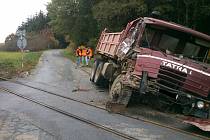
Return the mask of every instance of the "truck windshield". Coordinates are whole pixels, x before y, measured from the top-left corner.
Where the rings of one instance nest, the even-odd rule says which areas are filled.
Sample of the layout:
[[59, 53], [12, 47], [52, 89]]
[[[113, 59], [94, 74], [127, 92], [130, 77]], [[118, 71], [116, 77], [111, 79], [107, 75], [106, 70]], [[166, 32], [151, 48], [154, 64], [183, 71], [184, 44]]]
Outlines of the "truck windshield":
[[210, 61], [206, 59], [208, 59], [210, 54], [209, 52], [210, 46], [210, 42], [207, 41], [194, 36], [188, 33], [184, 32], [182, 32], [171, 29], [161, 27], [152, 25], [147, 25], [144, 31], [143, 37], [141, 41], [141, 46], [144, 47], [148, 47], [155, 50], [159, 50], [164, 52], [168, 54], [174, 55], [178, 57], [183, 57], [191, 59], [198, 61], [205, 62]]

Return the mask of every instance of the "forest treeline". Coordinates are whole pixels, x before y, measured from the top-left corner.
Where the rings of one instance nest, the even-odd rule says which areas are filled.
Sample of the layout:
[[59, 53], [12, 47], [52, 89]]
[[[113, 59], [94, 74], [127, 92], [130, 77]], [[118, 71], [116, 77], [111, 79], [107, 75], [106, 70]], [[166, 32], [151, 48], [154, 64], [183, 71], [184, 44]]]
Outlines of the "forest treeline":
[[106, 27], [112, 31], [120, 31], [125, 27], [128, 22], [141, 16], [149, 16], [155, 11], [159, 13], [161, 18], [166, 20], [180, 24], [197, 30], [205, 33], [210, 34], [210, 0], [52, 0], [52, 2], [47, 5], [48, 15], [50, 19], [49, 24], [53, 30], [56, 34], [61, 35], [68, 36], [71, 41], [78, 45], [82, 43], [88, 44], [94, 46], [98, 36], [101, 31]]
[[65, 41], [74, 43], [76, 46], [81, 44], [85, 44], [89, 46], [94, 47], [97, 41], [99, 35], [102, 30], [106, 27], [111, 31], [121, 31], [126, 25], [130, 21], [135, 19], [139, 17], [147, 16], [151, 16], [151, 13], [155, 11], [155, 12], [159, 14], [162, 19], [180, 24], [208, 34], [210, 34], [210, 0], [53, 0], [47, 4], [47, 9], [48, 13], [44, 16], [42, 13], [38, 14], [32, 18], [30, 18], [24, 23], [19, 28], [25, 28], [27, 32], [40, 31], [47, 27], [51, 30], [57, 39], [61, 42], [65, 42]]

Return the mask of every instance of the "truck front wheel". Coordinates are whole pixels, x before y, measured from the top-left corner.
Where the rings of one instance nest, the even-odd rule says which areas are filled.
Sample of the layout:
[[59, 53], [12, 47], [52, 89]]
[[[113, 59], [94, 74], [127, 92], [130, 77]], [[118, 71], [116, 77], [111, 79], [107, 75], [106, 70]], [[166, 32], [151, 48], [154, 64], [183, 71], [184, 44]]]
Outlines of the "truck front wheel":
[[122, 105], [125, 107], [127, 106], [130, 100], [132, 94], [132, 90], [131, 88], [127, 86], [122, 84], [121, 79], [122, 81], [122, 75], [119, 75], [114, 81], [109, 92], [110, 98], [111, 98], [110, 102], [117, 104]]

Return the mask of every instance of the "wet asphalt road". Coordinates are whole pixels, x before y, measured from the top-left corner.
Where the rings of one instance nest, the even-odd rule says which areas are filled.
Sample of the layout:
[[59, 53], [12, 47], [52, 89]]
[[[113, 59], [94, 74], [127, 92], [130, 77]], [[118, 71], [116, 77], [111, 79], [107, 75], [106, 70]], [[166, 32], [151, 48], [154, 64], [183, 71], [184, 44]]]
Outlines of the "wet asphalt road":
[[[74, 140], [96, 140], [100, 139], [102, 140], [123, 139], [120, 137], [99, 129], [97, 129], [82, 122], [72, 119], [50, 110], [15, 96], [2, 92], [0, 93], [0, 127], [1, 125], [0, 134], [0, 139], [21, 139], [26, 138], [34, 140]], [[89, 82], [89, 77], [87, 73], [80, 69], [75, 69], [75, 65], [69, 60], [62, 56], [62, 50], [52, 50], [44, 52], [44, 53], [36, 69], [32, 71], [31, 75], [28, 77], [20, 80], [30, 85], [42, 88], [62, 95], [67, 96], [100, 106], [103, 106], [108, 97], [107, 89], [101, 89], [96, 87]], [[90, 120], [96, 122], [130, 135], [141, 140], [197, 140], [198, 138], [184, 134], [165, 128], [144, 122], [139, 121], [116, 114], [111, 114], [105, 111], [75, 102], [49, 95], [37, 90], [7, 82], [1, 82], [0, 85], [27, 96], [32, 97], [46, 103]], [[71, 92], [78, 88], [83, 90]], [[13, 125], [6, 125], [11, 124]]]

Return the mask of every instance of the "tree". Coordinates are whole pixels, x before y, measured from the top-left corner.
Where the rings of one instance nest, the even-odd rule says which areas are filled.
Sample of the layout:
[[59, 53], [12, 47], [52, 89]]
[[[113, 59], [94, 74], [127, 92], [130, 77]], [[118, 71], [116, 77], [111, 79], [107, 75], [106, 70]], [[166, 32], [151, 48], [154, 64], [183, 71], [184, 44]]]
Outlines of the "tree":
[[112, 32], [117, 31], [121, 31], [126, 25], [130, 21], [135, 19], [139, 17], [150, 16], [153, 11], [157, 11], [161, 14], [161, 18], [170, 21], [187, 26], [194, 29], [210, 34], [210, 28], [207, 27], [210, 25], [210, 1], [208, 0], [149, 0], [52, 0], [52, 2], [47, 5], [48, 15], [50, 19], [49, 25], [50, 25], [55, 33], [59, 36], [63, 36], [64, 39], [67, 34], [72, 41], [78, 45], [82, 43], [95, 42], [96, 38], [98, 38], [100, 33], [105, 27], [111, 30]]
[[155, 0], [151, 3], [150, 4], [151, 0], [146, 0], [146, 2], [150, 10], [155, 10], [160, 12], [163, 19], [175, 22], [186, 26], [205, 33], [210, 34], [210, 30], [208, 27], [210, 23], [210, 16], [209, 12], [210, 8], [210, 1], [206, 0], [200, 0], [202, 1], [194, 0]]
[[69, 35], [71, 39], [72, 40], [78, 45], [82, 43], [86, 43], [88, 42], [90, 38], [95, 37], [97, 32], [97, 27], [96, 22], [93, 17], [92, 14], [91, 7], [92, 9], [93, 4], [92, 0], [52, 0], [52, 1], [47, 7], [50, 19], [51, 19], [50, 24], [55, 32], [58, 34]]
[[30, 18], [27, 18], [27, 21], [22, 23], [22, 25], [17, 28], [21, 30], [25, 29], [27, 33], [28, 32], [38, 32], [44, 29], [48, 26], [49, 19], [47, 15], [45, 15], [41, 10], [38, 14], [37, 12], [36, 15]]
[[93, 14], [98, 23], [101, 30], [106, 27], [107, 27], [113, 31], [118, 31], [122, 30], [123, 26], [124, 28], [128, 22], [141, 16], [145, 16], [147, 11], [147, 7], [143, 0], [101, 0], [102, 1], [97, 1], [93, 8]]

